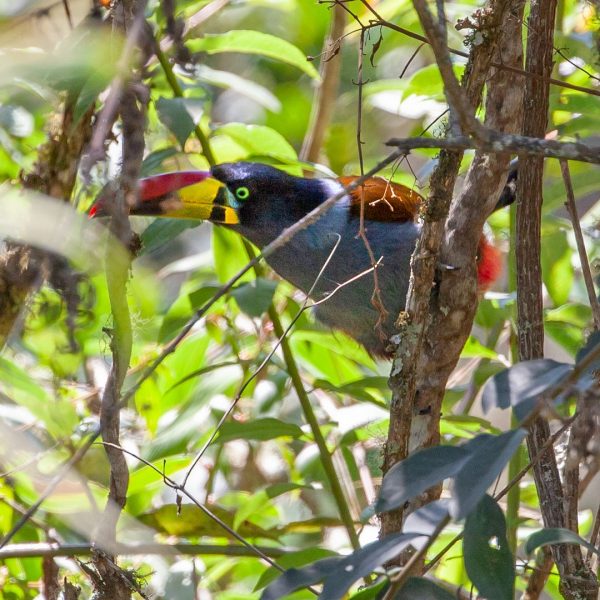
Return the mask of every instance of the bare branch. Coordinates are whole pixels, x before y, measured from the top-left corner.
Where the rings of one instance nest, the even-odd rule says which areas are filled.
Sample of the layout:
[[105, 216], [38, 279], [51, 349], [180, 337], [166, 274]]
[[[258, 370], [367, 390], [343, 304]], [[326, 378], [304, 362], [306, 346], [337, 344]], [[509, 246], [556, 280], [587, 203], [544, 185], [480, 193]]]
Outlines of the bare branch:
[[406, 152], [419, 148], [436, 148], [461, 151], [473, 149], [485, 152], [504, 153], [517, 153], [524, 156], [538, 156], [600, 164], [600, 146], [592, 146], [579, 142], [563, 142], [527, 136], [505, 134], [488, 130], [485, 140], [478, 140], [465, 136], [459, 136], [447, 138], [421, 138], [391, 139], [387, 141], [386, 145], [396, 147]]

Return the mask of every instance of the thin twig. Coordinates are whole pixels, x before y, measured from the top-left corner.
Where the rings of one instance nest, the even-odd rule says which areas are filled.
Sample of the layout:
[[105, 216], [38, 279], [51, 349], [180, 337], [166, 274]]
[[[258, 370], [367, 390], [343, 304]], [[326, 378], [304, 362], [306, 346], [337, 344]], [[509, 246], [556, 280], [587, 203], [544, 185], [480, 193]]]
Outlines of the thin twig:
[[592, 275], [586, 250], [578, 214], [568, 163], [566, 160], [560, 160], [560, 165], [565, 187], [567, 200], [565, 204], [571, 219], [583, 276], [588, 296], [596, 330], [600, 330], [600, 303], [596, 294]]
[[[364, 55], [365, 30], [362, 30], [358, 50], [357, 79], [356, 84], [358, 88], [356, 136], [358, 158], [359, 158], [360, 175], [364, 176], [364, 165], [362, 131], [363, 99], [363, 92], [364, 82], [363, 77]], [[371, 303], [377, 312], [378, 317], [375, 326], [375, 330], [382, 341], [388, 339], [382, 327], [386, 320], [389, 313], [386, 308], [383, 302], [379, 280], [378, 273], [375, 268], [373, 271], [373, 292], [371, 298]], [[365, 221], [365, 187], [361, 185], [360, 192], [360, 201], [359, 228], [358, 235], [362, 241], [368, 255], [371, 266], [376, 264], [375, 256], [366, 234]]]
[[[530, 78], [545, 82], [554, 86], [584, 93], [589, 95], [600, 96], [600, 91], [593, 88], [575, 85], [558, 79], [528, 72], [520, 68], [496, 61], [491, 61], [490, 66], [500, 70], [506, 71], [524, 78]], [[385, 27], [411, 38], [429, 45], [430, 43], [427, 37], [404, 28], [384, 19], [380, 18], [372, 21], [365, 25], [361, 25], [361, 27], [368, 28]], [[469, 55], [467, 52], [453, 48], [448, 47], [447, 52], [456, 56], [468, 59]]]
[[231, 536], [238, 541], [255, 555], [263, 559], [269, 564], [281, 572], [285, 571], [273, 559], [249, 542], [242, 536], [234, 530], [203, 504], [196, 499], [189, 491], [161, 471], [154, 465], [140, 456], [124, 448], [111, 443], [102, 442], [104, 446], [111, 446], [117, 449], [121, 452], [133, 457], [160, 475], [166, 485], [177, 493], [185, 496], [212, 520]]

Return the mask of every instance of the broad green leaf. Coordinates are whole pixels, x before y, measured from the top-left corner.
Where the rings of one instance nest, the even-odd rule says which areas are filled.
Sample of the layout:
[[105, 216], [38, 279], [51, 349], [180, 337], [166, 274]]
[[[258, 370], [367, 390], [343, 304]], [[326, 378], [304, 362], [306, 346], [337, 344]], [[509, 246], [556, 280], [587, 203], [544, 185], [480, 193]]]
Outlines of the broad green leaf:
[[570, 530], [563, 528], [545, 528], [530, 535], [524, 545], [524, 550], [529, 557], [539, 548], [548, 545], [560, 544], [565, 543], [572, 544], [576, 544], [584, 547], [600, 556], [600, 550], [577, 534]]
[[388, 512], [403, 505], [407, 501], [416, 497], [431, 487], [448, 478], [458, 473], [470, 456], [469, 452], [463, 447], [442, 445], [418, 451], [392, 467], [384, 476], [381, 489], [374, 508], [377, 513]]
[[585, 340], [585, 331], [591, 321], [592, 315], [590, 307], [583, 304], [571, 303], [573, 304], [565, 304], [555, 309], [551, 310], [545, 312], [544, 321], [544, 325], [546, 333], [562, 346], [569, 353], [574, 356], [582, 346]]
[[[277, 131], [264, 125], [250, 125], [239, 123], [229, 123], [216, 129], [211, 138], [215, 147], [215, 152], [219, 157], [219, 141], [225, 137], [233, 141], [239, 149], [237, 160], [264, 159], [272, 159], [281, 163], [295, 165], [297, 158], [296, 152], [287, 140]], [[301, 175], [298, 169], [292, 174]]]
[[470, 454], [470, 458], [464, 462], [460, 470], [454, 478], [452, 488], [452, 498], [449, 509], [454, 519], [459, 520], [470, 514], [485, 493], [502, 471], [525, 437], [527, 432], [523, 429], [515, 429], [496, 436], [484, 434], [478, 436], [461, 447]]
[[[185, 536], [198, 536], [221, 537], [229, 538], [229, 533], [195, 504], [182, 504], [180, 513], [176, 504], [166, 504], [160, 507], [137, 517], [143, 524], [153, 527], [156, 531], [170, 535]], [[238, 532], [245, 537], [259, 537], [270, 538], [269, 533], [250, 523], [244, 523]], [[210, 505], [206, 507], [209, 510], [230, 527], [232, 527], [233, 513], [215, 505]]]
[[[220, 282], [226, 282], [239, 272], [247, 263], [249, 259], [240, 235], [223, 227], [212, 227], [212, 245], [213, 249], [216, 274]], [[240, 280], [240, 282], [249, 281], [254, 279], [253, 273], [247, 272]]]
[[482, 398], [482, 405], [485, 413], [494, 408], [508, 408], [512, 406], [515, 416], [521, 421], [533, 410], [539, 399], [540, 395], [559, 382], [572, 370], [572, 366], [549, 359], [539, 359], [518, 363], [491, 378], [484, 387]]
[[304, 435], [302, 430], [298, 425], [284, 422], [274, 418], [266, 418], [262, 419], [254, 419], [246, 422], [232, 421], [224, 423], [220, 430], [215, 443], [224, 443], [232, 440], [239, 439], [263, 441], [284, 437], [298, 438]]
[[465, 523], [463, 545], [465, 566], [470, 579], [477, 588], [482, 596], [489, 600], [512, 600], [514, 596], [514, 560], [506, 536], [506, 524], [503, 512], [494, 499], [486, 494], [478, 504], [476, 508], [467, 518]]
[[465, 345], [461, 353], [461, 358], [485, 358], [493, 360], [498, 359], [498, 354], [493, 350], [485, 346], [473, 336], [469, 336]]
[[305, 486], [292, 483], [282, 483], [270, 486], [254, 493], [248, 498], [244, 499], [244, 503], [239, 503], [235, 515], [233, 526], [236, 530], [241, 523], [256, 513], [260, 513], [264, 511], [267, 506], [275, 506], [271, 500], [289, 492], [295, 490], [303, 489]]
[[232, 52], [258, 55], [284, 62], [298, 68], [315, 79], [319, 79], [319, 74], [303, 52], [288, 41], [270, 34], [249, 30], [232, 30], [222, 34], [207, 35], [202, 38], [189, 41], [188, 45], [192, 51], [202, 51], [212, 54], [227, 52]]
[[259, 317], [267, 311], [271, 303], [278, 284], [277, 281], [260, 278], [254, 280], [236, 287], [231, 290], [230, 294], [236, 301], [241, 310], [248, 315], [252, 317]]
[[204, 101], [196, 98], [168, 98], [160, 97], [156, 103], [156, 107], [162, 121], [167, 128], [172, 132], [183, 149], [185, 143], [199, 121], [204, 109]]

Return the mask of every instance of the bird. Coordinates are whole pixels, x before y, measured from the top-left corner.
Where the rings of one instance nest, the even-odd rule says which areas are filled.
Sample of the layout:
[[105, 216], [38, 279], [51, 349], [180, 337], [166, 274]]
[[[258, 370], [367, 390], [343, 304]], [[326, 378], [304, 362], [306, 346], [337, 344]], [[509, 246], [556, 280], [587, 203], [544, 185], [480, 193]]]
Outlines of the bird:
[[[371, 177], [342, 198], [314, 223], [296, 233], [289, 242], [267, 257], [267, 262], [278, 275], [312, 298], [315, 318], [327, 327], [344, 332], [357, 341], [374, 357], [391, 358], [393, 350], [389, 339], [395, 332], [395, 320], [404, 308], [409, 282], [411, 257], [420, 231], [419, 210], [425, 200], [417, 191], [382, 177]], [[356, 175], [333, 178], [311, 178], [295, 176], [273, 166], [254, 162], [238, 162], [214, 165], [210, 171], [183, 171], [154, 175], [140, 180], [138, 201], [129, 211], [133, 215], [204, 219], [233, 230], [261, 249], [327, 199], [341, 192], [356, 180]], [[479, 289], [487, 289], [499, 276], [502, 268], [500, 251], [482, 234], [477, 257]], [[514, 177], [512, 171], [498, 207], [508, 205], [514, 195]], [[371, 251], [359, 233], [362, 203], [364, 233]], [[91, 216], [101, 214], [102, 207], [97, 201], [90, 211]], [[380, 303], [374, 302], [375, 281], [378, 287]], [[368, 271], [376, 269], [377, 279]]]

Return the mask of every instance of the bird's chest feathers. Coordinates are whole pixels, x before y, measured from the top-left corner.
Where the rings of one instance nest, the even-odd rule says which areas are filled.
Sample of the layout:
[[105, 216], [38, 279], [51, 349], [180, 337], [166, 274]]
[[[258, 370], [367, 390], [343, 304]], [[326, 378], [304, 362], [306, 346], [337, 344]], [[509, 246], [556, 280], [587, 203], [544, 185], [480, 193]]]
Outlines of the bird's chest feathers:
[[348, 237], [352, 235], [348, 228], [348, 217], [347, 208], [342, 204], [334, 207], [319, 220], [305, 229], [300, 230], [281, 248], [268, 258], [268, 262], [278, 274], [306, 292], [311, 288], [329, 258], [330, 264], [324, 272], [318, 289], [328, 289], [333, 286], [327, 284], [328, 278], [332, 268], [336, 270], [338, 263], [343, 260], [343, 248]]

